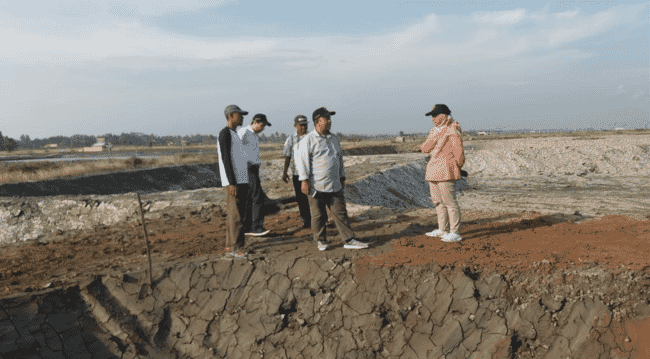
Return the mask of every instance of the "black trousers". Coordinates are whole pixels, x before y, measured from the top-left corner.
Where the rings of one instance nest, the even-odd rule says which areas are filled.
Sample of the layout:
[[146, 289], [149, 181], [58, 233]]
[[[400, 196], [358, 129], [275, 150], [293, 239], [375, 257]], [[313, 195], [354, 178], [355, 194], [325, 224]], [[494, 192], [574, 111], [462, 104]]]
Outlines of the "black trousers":
[[301, 181], [299, 181], [299, 176], [293, 175], [293, 184], [294, 188], [301, 218], [304, 226], [311, 226], [311, 219], [310, 208], [308, 200], [307, 195], [303, 194], [301, 190]]
[[261, 186], [261, 182], [259, 173], [260, 169], [260, 165], [251, 165], [248, 172], [249, 176], [247, 204], [246, 212], [243, 223], [244, 223], [244, 232], [262, 232], [264, 229], [264, 214], [263, 209], [266, 197]]

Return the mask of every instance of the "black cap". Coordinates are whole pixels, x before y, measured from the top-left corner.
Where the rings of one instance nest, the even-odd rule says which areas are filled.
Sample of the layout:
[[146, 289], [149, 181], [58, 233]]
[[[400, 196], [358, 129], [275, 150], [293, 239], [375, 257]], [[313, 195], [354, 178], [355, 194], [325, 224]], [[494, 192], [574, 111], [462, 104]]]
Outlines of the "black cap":
[[425, 114], [425, 116], [434, 116], [434, 117], [440, 114], [444, 114], [449, 115], [451, 114], [451, 112], [447, 105], [442, 104], [438, 104], [434, 105], [431, 111]]
[[299, 124], [306, 124], [307, 122], [307, 117], [303, 115], [297, 115], [294, 119], [294, 125]]
[[333, 111], [330, 111], [326, 108], [325, 107], [321, 107], [314, 111], [313, 114], [312, 119], [313, 117], [313, 121], [315, 121], [320, 117], [325, 116], [329, 116], [334, 115], [337, 113]]
[[266, 115], [262, 114], [257, 114], [253, 116], [253, 121], [261, 122], [268, 126], [271, 126], [271, 124], [272, 123], [268, 122]]

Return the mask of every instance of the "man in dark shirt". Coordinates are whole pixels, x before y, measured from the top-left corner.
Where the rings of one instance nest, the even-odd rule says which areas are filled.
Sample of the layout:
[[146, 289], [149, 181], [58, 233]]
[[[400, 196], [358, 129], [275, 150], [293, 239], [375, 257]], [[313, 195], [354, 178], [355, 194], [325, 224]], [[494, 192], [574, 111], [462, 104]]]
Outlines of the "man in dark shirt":
[[237, 258], [243, 258], [248, 255], [244, 250], [245, 240], [242, 220], [245, 216], [248, 191], [248, 173], [247, 156], [241, 140], [235, 129], [243, 123], [243, 116], [249, 114], [235, 105], [228, 105], [224, 111], [227, 121], [227, 126], [220, 131], [218, 138], [219, 163], [221, 183], [224, 188], [227, 201], [227, 223], [226, 244], [227, 250], [231, 251], [230, 255]]

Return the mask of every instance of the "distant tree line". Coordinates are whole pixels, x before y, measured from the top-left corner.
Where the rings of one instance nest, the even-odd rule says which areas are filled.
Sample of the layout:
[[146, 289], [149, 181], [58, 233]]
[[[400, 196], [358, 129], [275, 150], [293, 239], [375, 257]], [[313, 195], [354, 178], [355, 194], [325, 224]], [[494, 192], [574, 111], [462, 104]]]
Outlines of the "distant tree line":
[[10, 152], [18, 148], [18, 144], [16, 140], [12, 138], [3, 136], [1, 130], [0, 132], [0, 151], [6, 151]]
[[[30, 138], [30, 136], [25, 134], [21, 135], [18, 141], [8, 137], [3, 137], [0, 131], [0, 151], [12, 151], [18, 149], [38, 149], [43, 148], [48, 145], [56, 145], [57, 148], [78, 148], [91, 146], [97, 142], [97, 137], [102, 137], [105, 144], [115, 146], [180, 146], [185, 145], [189, 146], [196, 145], [216, 145], [217, 141], [217, 136], [213, 134], [206, 135], [202, 134], [169, 136], [159, 136], [152, 134], [147, 134], [134, 132], [128, 133], [114, 134], [108, 133], [101, 136], [96, 136], [77, 134], [70, 136], [53, 136], [45, 138]], [[284, 133], [277, 132], [273, 133], [264, 133], [259, 134], [260, 142], [267, 143], [284, 143], [288, 136]], [[342, 140], [356, 142], [369, 138], [383, 136], [346, 135], [339, 132], [335, 134]]]
[[[209, 145], [217, 143], [217, 136], [213, 134], [206, 135], [200, 134], [178, 136], [159, 136], [152, 134], [137, 133], [105, 134], [101, 136], [94, 136], [77, 134], [70, 136], [53, 136], [45, 138], [37, 138], [33, 139], [28, 135], [24, 134], [20, 136], [20, 140], [16, 141], [7, 137], [3, 138], [0, 131], [0, 150], [29, 149], [36, 149], [55, 144], [59, 148], [78, 148], [91, 146], [97, 142], [97, 137], [103, 138], [105, 144], [109, 144], [115, 146], [156, 146]], [[260, 142], [284, 142], [288, 136], [283, 133], [276, 132], [271, 134], [260, 133]]]

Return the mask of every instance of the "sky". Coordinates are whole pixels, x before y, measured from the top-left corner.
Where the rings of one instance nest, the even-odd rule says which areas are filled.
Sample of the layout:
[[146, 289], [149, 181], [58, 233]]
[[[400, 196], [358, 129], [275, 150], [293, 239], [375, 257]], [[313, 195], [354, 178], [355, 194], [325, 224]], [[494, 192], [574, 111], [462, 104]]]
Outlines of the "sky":
[[17, 139], [24, 134], [34, 138], [79, 134], [99, 136], [106, 133], [139, 132], [158, 135], [216, 134], [227, 124], [222, 110], [232, 103], [249, 112], [245, 124], [257, 113], [265, 113], [272, 124], [265, 132], [292, 133], [294, 116], [304, 113], [309, 119], [316, 108], [323, 106], [334, 112], [332, 132], [369, 135], [428, 132], [433, 124], [425, 115], [434, 104], [446, 103], [464, 130], [510, 130], [646, 128], [650, 126], [650, 2], [620, 1], [344, 1], [312, 2], [302, 1], [148, 0], [30, 1], [0, 0], [0, 132]]

